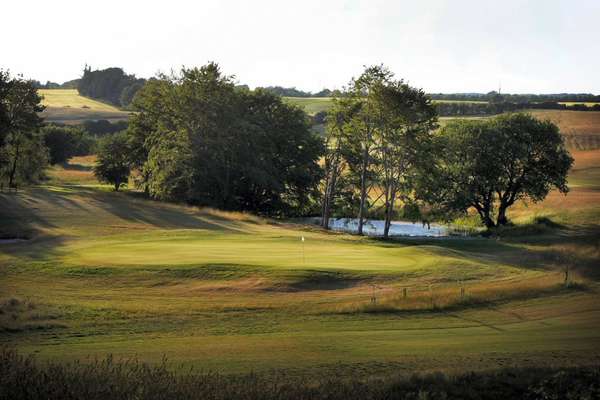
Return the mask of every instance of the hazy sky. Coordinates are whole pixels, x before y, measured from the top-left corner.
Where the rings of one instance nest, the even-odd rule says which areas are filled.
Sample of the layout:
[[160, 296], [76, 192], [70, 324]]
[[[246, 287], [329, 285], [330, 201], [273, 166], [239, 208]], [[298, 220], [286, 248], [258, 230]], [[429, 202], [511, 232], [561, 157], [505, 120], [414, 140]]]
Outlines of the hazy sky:
[[355, 1], [351, 0], [289, 1], [285, 0], [167, 1], [3, 0], [0, 11], [3, 15], [0, 25], [0, 67], [35, 79], [61, 82], [79, 77], [85, 63], [95, 68], [118, 66], [143, 78], [184, 66], [198, 66], [210, 61], [217, 61], [226, 73], [236, 75], [239, 82], [255, 86], [280, 85], [315, 91], [324, 87], [339, 88], [361, 72], [363, 65], [384, 63], [399, 76], [430, 92], [485, 92], [497, 89], [501, 82], [503, 92], [522, 93], [591, 92], [600, 95], [600, 0], [488, 0]]

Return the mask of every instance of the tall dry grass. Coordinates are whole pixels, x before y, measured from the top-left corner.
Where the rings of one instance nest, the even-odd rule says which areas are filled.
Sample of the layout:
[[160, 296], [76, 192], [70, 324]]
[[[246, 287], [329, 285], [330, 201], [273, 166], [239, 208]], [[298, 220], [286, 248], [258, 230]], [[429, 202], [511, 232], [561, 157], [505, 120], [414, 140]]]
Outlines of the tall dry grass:
[[392, 293], [386, 292], [380, 296], [375, 294], [360, 300], [335, 306], [330, 312], [339, 313], [363, 313], [447, 310], [496, 303], [506, 301], [532, 298], [568, 290], [578, 290], [585, 287], [584, 279], [570, 270], [568, 281], [565, 280], [565, 273], [561, 271], [525, 279], [519, 278], [485, 282], [457, 282], [449, 284], [436, 284], [425, 286], [396, 288]]
[[441, 373], [406, 376], [399, 375], [383, 378], [344, 377], [334, 373], [315, 379], [288, 376], [284, 373], [233, 375], [226, 376], [210, 372], [179, 371], [168, 368], [165, 361], [158, 365], [150, 365], [133, 360], [119, 361], [109, 356], [104, 359], [64, 364], [50, 363], [42, 364], [30, 357], [24, 357], [11, 350], [5, 349], [0, 352], [0, 400], [98, 400], [113, 399], [160, 400], [164, 399], [197, 400], [271, 400], [297, 399], [301, 400], [410, 399], [503, 399], [596, 399], [600, 394], [600, 367], [585, 367], [565, 369], [537, 368], [506, 369], [493, 372], [468, 373], [456, 376], [448, 376]]

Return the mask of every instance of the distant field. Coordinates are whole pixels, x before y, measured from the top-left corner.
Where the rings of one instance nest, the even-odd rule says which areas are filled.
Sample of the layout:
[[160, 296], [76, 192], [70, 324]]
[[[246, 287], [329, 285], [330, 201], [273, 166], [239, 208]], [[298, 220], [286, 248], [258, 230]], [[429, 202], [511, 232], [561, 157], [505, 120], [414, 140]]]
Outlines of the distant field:
[[42, 102], [46, 107], [42, 115], [47, 122], [57, 122], [69, 124], [77, 124], [87, 120], [105, 119], [114, 121], [128, 119], [129, 112], [122, 111], [111, 105], [92, 99], [86, 97], [80, 96], [76, 89], [42, 89], [38, 91], [44, 97]]
[[600, 104], [599, 102], [559, 102], [559, 104], [564, 104], [569, 106], [577, 104], [583, 104], [589, 107], [592, 107], [597, 104]]
[[332, 104], [332, 97], [324, 97], [320, 98], [316, 97], [300, 98], [302, 97], [283, 97], [284, 101], [302, 107], [308, 115], [313, 115], [319, 112], [329, 110]]

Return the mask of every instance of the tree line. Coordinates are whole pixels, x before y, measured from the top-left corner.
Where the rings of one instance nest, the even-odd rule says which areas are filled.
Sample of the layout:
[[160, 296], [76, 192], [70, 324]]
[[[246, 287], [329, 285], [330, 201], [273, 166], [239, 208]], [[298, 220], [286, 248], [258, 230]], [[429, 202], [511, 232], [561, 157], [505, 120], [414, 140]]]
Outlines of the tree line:
[[480, 116], [502, 114], [502, 113], [520, 111], [531, 109], [562, 110], [581, 111], [600, 111], [600, 104], [589, 105], [583, 104], [564, 104], [556, 102], [542, 102], [538, 103], [528, 102], [516, 102], [504, 101], [496, 102], [443, 101], [435, 103], [439, 116]]
[[[328, 228], [331, 216], [357, 216], [360, 235], [366, 218], [381, 217], [385, 220], [384, 236], [388, 235], [392, 220], [399, 217], [415, 221], [449, 220], [473, 210], [488, 228], [508, 224], [507, 209], [519, 200], [541, 201], [552, 189], [568, 192], [566, 177], [573, 161], [555, 124], [520, 113], [506, 114], [491, 119], [453, 121], [440, 128], [437, 107], [424, 91], [411, 86], [381, 65], [368, 67], [333, 100], [333, 106], [323, 118], [326, 124], [325, 135], [321, 136], [310, 130], [310, 119], [301, 108], [283, 102], [281, 97], [263, 89], [250, 90], [236, 85], [234, 77], [223, 74], [217, 64], [211, 63], [199, 68], [183, 69], [177, 74], [158, 76], [147, 81], [134, 97], [132, 104], [136, 111], [125, 130], [101, 135], [94, 150], [99, 158], [94, 172], [100, 180], [114, 185], [115, 191], [130, 181], [150, 198], [284, 217], [320, 214], [323, 227]], [[75, 154], [90, 151], [79, 127], [42, 126], [40, 98], [33, 83], [1, 72], [0, 79], [0, 180], [13, 187], [17, 181], [32, 182], [39, 178], [48, 162], [60, 162]], [[108, 128], [95, 121], [91, 126], [100, 130]]]
[[144, 85], [145, 79], [135, 77], [137, 76], [127, 74], [120, 68], [113, 67], [100, 70], [92, 70], [90, 66], [86, 66], [83, 71], [83, 75], [78, 82], [77, 87], [78, 91], [81, 95], [108, 102], [119, 107], [129, 107], [129, 106], [138, 90]]
[[567, 102], [583, 103], [590, 102], [600, 102], [600, 95], [596, 95], [588, 93], [535, 94], [520, 94], [500, 93], [496, 91], [491, 91], [487, 93], [434, 93], [430, 94], [431, 98], [435, 100], [464, 101], [471, 101], [502, 102], [522, 103]]

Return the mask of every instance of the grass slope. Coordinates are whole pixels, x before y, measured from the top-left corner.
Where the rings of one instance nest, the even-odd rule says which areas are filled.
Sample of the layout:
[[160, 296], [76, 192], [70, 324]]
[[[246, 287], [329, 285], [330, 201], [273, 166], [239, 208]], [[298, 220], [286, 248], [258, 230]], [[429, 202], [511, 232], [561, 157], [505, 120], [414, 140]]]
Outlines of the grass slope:
[[42, 102], [47, 108], [41, 113], [47, 122], [57, 122], [71, 124], [81, 123], [85, 120], [95, 120], [99, 119], [116, 120], [121, 120], [129, 118], [129, 113], [121, 110], [111, 105], [79, 95], [77, 89], [41, 89], [39, 91], [43, 98]]
[[[94, 181], [91, 172], [92, 158], [78, 158], [52, 170], [47, 184], [15, 194], [0, 194], [0, 234], [5, 237], [29, 237], [28, 241], [0, 243], [0, 343], [43, 358], [63, 361], [110, 353], [120, 357], [136, 357], [158, 363], [164, 355], [177, 364], [220, 370], [227, 373], [284, 369], [293, 374], [312, 375], [353, 373], [363, 375], [439, 370], [452, 372], [513, 366], [585, 365], [598, 362], [600, 343], [598, 251], [599, 220], [596, 183], [588, 185], [583, 177], [593, 180], [599, 152], [578, 154], [574, 176], [582, 182], [566, 197], [568, 206], [550, 200], [535, 206], [519, 206], [512, 216], [522, 223], [499, 239], [402, 240], [389, 242], [324, 232], [312, 227], [270, 221], [241, 213], [230, 213], [145, 200], [134, 192], [115, 193]], [[562, 286], [564, 266], [569, 265], [578, 284], [567, 287]], [[547, 216], [563, 224], [557, 227], [529, 223], [534, 217]], [[301, 235], [306, 238], [303, 257]]]

